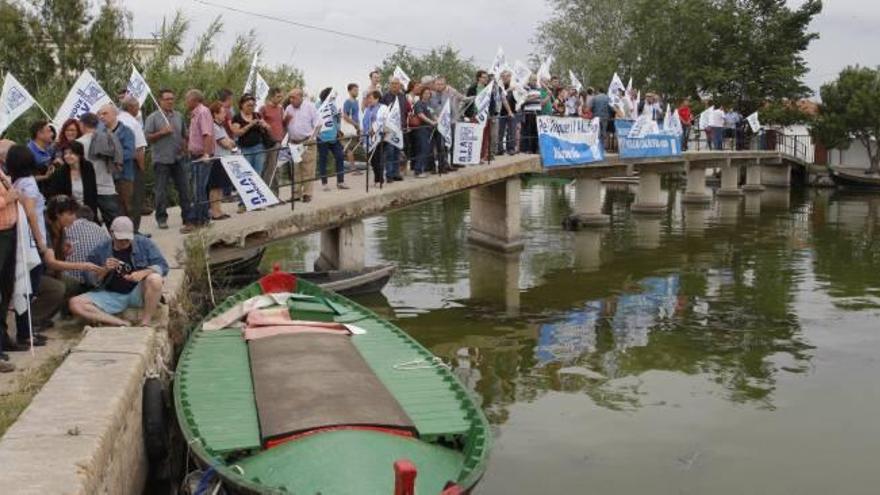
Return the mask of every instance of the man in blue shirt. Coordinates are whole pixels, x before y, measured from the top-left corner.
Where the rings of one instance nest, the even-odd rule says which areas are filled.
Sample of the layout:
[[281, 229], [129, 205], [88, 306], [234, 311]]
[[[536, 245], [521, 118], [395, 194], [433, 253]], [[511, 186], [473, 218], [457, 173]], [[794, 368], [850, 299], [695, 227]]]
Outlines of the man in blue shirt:
[[[353, 126], [357, 134], [354, 136], [346, 136], [347, 142], [345, 149], [345, 156], [349, 163], [354, 163], [354, 151], [358, 143], [358, 138], [361, 134], [360, 123], [360, 109], [358, 101], [359, 89], [358, 85], [354, 83], [350, 83], [347, 87], [349, 98], [343, 103], [343, 112], [342, 117], [343, 121]], [[354, 172], [357, 174], [360, 172]]]
[[118, 138], [122, 147], [123, 167], [114, 171], [114, 179], [124, 217], [130, 215], [131, 205], [134, 189], [135, 169], [135, 137], [134, 132], [119, 121], [117, 108], [111, 104], [107, 104], [98, 110], [98, 116], [104, 126]]
[[55, 158], [54, 133], [47, 120], [38, 120], [30, 126], [30, 139], [27, 145], [36, 162], [37, 170], [35, 174], [35, 178], [42, 187], [42, 182], [52, 175]]
[[110, 226], [111, 238], [98, 245], [88, 257], [88, 261], [101, 268], [97, 275], [90, 272], [87, 276], [97, 289], [72, 298], [69, 304], [71, 312], [87, 321], [116, 326], [129, 326], [129, 322], [119, 317], [115, 316], [130, 307], [143, 308], [140, 321], [141, 326], [149, 326], [159, 305], [163, 286], [163, 281], [169, 270], [168, 264], [155, 244], [150, 239], [134, 233], [134, 225], [128, 217], [121, 216], [115, 218]]

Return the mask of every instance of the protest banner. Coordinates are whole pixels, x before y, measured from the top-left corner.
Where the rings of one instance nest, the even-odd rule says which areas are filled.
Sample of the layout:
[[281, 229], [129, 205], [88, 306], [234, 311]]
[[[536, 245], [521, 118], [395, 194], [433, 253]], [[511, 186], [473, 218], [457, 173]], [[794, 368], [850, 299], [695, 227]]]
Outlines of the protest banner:
[[135, 66], [132, 66], [132, 72], [127, 87], [127, 94], [137, 99], [140, 106], [143, 106], [147, 98], [150, 96], [151, 92], [149, 87], [144, 77], [140, 73]]
[[524, 63], [519, 60], [515, 60], [512, 72], [512, 77], [513, 81], [516, 85], [521, 87], [527, 85], [532, 74], [531, 69]]
[[494, 59], [490, 70], [490, 74], [494, 75], [496, 79], [500, 79], [501, 74], [506, 64], [503, 48], [500, 45]]
[[337, 93], [335, 89], [330, 91], [330, 92], [321, 104], [318, 110], [318, 114], [321, 121], [321, 132], [331, 129], [337, 124], [335, 118], [338, 113], [337, 100]]
[[279, 203], [278, 199], [261, 177], [252, 167], [245, 157], [240, 155], [232, 155], [219, 158], [224, 169], [239, 195], [243, 203], [248, 211], [265, 208]]
[[597, 117], [589, 121], [585, 119], [544, 116], [537, 116], [537, 125], [541, 158], [544, 167], [570, 166], [596, 162], [604, 159], [604, 151], [599, 139], [599, 129], [600, 121]]
[[482, 143], [483, 129], [482, 125], [475, 123], [460, 122], [455, 124], [453, 150], [453, 163], [463, 165], [476, 165], [480, 163], [480, 154]]
[[113, 103], [111, 99], [87, 69], [80, 76], [75, 83], [57, 112], [53, 122], [60, 127], [65, 121], [71, 118], [79, 118], [84, 114], [89, 112], [94, 113], [102, 106]]
[[[680, 155], [682, 153], [680, 136], [675, 136], [666, 134], [638, 132], [644, 137], [629, 137], [635, 121], [617, 119], [614, 124], [618, 136], [619, 154], [621, 158], [659, 157]], [[656, 122], [650, 121], [653, 125], [656, 129]]]
[[32, 97], [25, 87], [14, 78], [10, 72], [5, 75], [2, 91], [0, 94], [0, 135], [19, 117], [35, 104], [36, 100]]

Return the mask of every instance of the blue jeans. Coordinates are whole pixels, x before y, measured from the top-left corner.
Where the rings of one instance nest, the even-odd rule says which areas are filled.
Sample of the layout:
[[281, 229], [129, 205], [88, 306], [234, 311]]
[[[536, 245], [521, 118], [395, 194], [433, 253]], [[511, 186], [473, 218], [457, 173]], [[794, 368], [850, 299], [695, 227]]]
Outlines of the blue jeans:
[[[192, 224], [197, 225], [203, 225], [208, 223], [209, 219], [209, 208], [208, 191], [207, 187], [213, 160], [208, 160], [204, 161], [194, 161], [190, 164], [193, 205], [191, 210]], [[193, 157], [194, 160], [199, 157]]]
[[328, 153], [333, 153], [336, 171], [337, 184], [344, 183], [344, 156], [342, 144], [338, 140], [333, 142], [318, 142], [318, 169], [322, 185], [328, 184], [327, 173], [327, 169]]
[[399, 149], [394, 145], [386, 142], [384, 147], [385, 157], [385, 171], [386, 181], [400, 176], [399, 165]]
[[724, 127], [712, 127], [712, 149], [718, 151], [723, 150], [724, 131]]
[[424, 173], [429, 167], [433, 157], [433, 149], [431, 143], [432, 128], [427, 126], [415, 129], [415, 134], [416, 146], [414, 164], [414, 171], [418, 174]]
[[241, 153], [250, 164], [258, 176], [261, 175], [265, 164], [266, 158], [265, 148], [264, 148], [263, 144], [258, 144], [253, 146], [241, 148]]
[[517, 123], [515, 116], [499, 116], [498, 119], [499, 130], [498, 139], [497, 154], [500, 155], [504, 153], [506, 148], [507, 154], [512, 154], [515, 152], [516, 128]]
[[155, 179], [155, 204], [156, 208], [155, 215], [157, 222], [163, 222], [167, 221], [167, 199], [169, 187], [169, 182], [173, 180], [174, 186], [178, 193], [179, 202], [181, 209], [181, 215], [184, 223], [190, 223], [192, 220], [192, 204], [189, 193], [187, 173], [187, 168], [183, 159], [179, 159], [173, 163], [154, 163]]

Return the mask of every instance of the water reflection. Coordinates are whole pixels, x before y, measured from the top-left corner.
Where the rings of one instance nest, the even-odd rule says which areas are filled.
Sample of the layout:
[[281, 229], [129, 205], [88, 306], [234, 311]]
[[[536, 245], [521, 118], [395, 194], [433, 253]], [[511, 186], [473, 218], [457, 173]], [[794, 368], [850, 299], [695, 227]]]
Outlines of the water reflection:
[[[606, 191], [603, 212], [613, 217], [611, 227], [573, 233], [561, 230], [561, 220], [572, 211], [573, 195], [571, 184], [546, 183], [527, 186], [522, 192], [524, 252], [510, 257], [470, 247], [466, 241], [467, 194], [368, 220], [368, 262], [396, 262], [399, 269], [382, 296], [359, 300], [395, 322], [454, 367], [460, 379], [475, 391], [501, 438], [518, 445], [539, 445], [557, 464], [590, 441], [568, 442], [568, 429], [601, 435], [583, 425], [601, 417], [610, 432], [605, 447], [632, 440], [624, 431], [633, 424], [646, 431], [687, 411], [691, 418], [705, 409], [723, 420], [699, 419], [720, 429], [733, 422], [751, 433], [748, 442], [731, 433], [723, 438], [744, 450], [770, 448], [761, 441], [789, 446], [794, 434], [754, 431], [744, 425], [764, 423], [752, 415], [773, 413], [796, 425], [805, 413], [791, 411], [792, 392], [805, 411], [837, 411], [839, 402], [824, 402], [825, 393], [846, 394], [853, 376], [839, 371], [834, 336], [853, 331], [854, 355], [853, 366], [874, 369], [880, 344], [876, 321], [880, 301], [880, 196], [774, 189], [714, 203], [708, 207], [680, 205], [680, 195], [670, 194], [670, 210], [659, 216], [631, 216], [627, 210], [634, 197], [630, 191]], [[503, 443], [483, 491], [510, 494], [524, 479], [514, 475], [529, 456], [504, 450]], [[277, 245], [265, 263], [281, 258], [291, 267], [306, 267], [317, 247], [314, 237]], [[626, 465], [639, 454], [623, 449], [618, 452]], [[860, 411], [880, 413], [880, 407], [868, 402]], [[646, 453], [641, 464], [650, 466], [652, 457]], [[819, 375], [823, 388], [810, 388]], [[858, 442], [858, 433], [851, 433], [848, 442]], [[573, 488], [582, 481], [569, 475]], [[735, 482], [725, 492], [738, 493]], [[548, 431], [556, 443], [542, 437]], [[680, 456], [692, 460], [692, 450]], [[686, 425], [674, 431], [686, 434]]]

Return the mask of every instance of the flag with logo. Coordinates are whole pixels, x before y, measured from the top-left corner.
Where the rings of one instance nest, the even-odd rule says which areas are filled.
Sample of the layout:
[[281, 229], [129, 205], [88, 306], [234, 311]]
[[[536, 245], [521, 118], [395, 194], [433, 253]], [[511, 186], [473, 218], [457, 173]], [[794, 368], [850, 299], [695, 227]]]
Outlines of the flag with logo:
[[569, 70], [569, 75], [571, 83], [572, 86], [579, 92], [581, 92], [583, 87], [582, 83], [580, 82], [573, 72], [573, 71]]
[[269, 85], [257, 71], [255, 75], [254, 96], [257, 104], [257, 108], [259, 109], [263, 107], [267, 98], [268, 98], [270, 89]]
[[16, 313], [20, 315], [29, 309], [30, 298], [33, 293], [30, 280], [30, 271], [35, 267], [41, 264], [41, 259], [30, 229], [27, 217], [20, 203], [18, 207], [17, 236], [17, 247], [15, 277], [13, 297], [13, 306]]
[[337, 101], [337, 93], [334, 88], [328, 95], [321, 104], [318, 110], [318, 113], [322, 123], [320, 132], [324, 132], [333, 128], [337, 125], [335, 119], [338, 113]]
[[492, 93], [496, 82], [493, 80], [477, 94], [474, 100], [475, 112], [475, 118], [478, 124], [485, 125], [488, 119], [489, 105], [490, 107]]
[[88, 70], [85, 70], [77, 80], [58, 110], [53, 121], [59, 126], [67, 120], [71, 118], [79, 118], [84, 114], [90, 112], [95, 113], [97, 109], [105, 105], [114, 103]]
[[405, 91], [409, 86], [411, 79], [399, 65], [395, 67], [391, 78], [396, 78], [400, 81]]
[[679, 136], [683, 134], [683, 127], [678, 112], [672, 109], [671, 105], [667, 104], [666, 113], [664, 117], [663, 128], [663, 133], [671, 135]]
[[501, 73], [506, 63], [503, 48], [499, 46], [495, 57], [491, 66], [490, 73], [494, 75], [496, 79], [500, 78]]
[[32, 106], [37, 103], [27, 90], [11, 73], [7, 72], [4, 81], [0, 98], [0, 134], [2, 134], [12, 123]]
[[127, 93], [138, 100], [140, 107], [144, 104], [151, 91], [145, 79], [136, 68], [137, 67], [132, 66], [132, 72], [127, 87]]
[[608, 92], [607, 93], [609, 97], [619, 96], [619, 91], [626, 89], [622, 82], [622, 81], [617, 73], [614, 73], [612, 80], [608, 88]]
[[513, 80], [518, 86], [525, 86], [527, 85], [532, 74], [531, 69], [525, 64], [519, 60], [515, 60], [512, 72]]
[[759, 121], [758, 112], [755, 112], [750, 115], [746, 119], [753, 132], [758, 134], [762, 127]]
[[438, 118], [437, 127], [438, 133], [443, 137], [446, 148], [450, 147], [452, 143], [451, 106], [450, 99], [447, 99], [442, 108]]
[[395, 98], [393, 103], [390, 107], [384, 122], [384, 128], [385, 132], [384, 141], [393, 145], [399, 149], [403, 149], [404, 147], [403, 133], [401, 127], [401, 111], [398, 102], [398, 98]]
[[255, 52], [252, 59], [247, 78], [243, 91], [243, 93], [252, 94], [256, 73], [258, 62], [258, 53]]
[[553, 59], [553, 55], [548, 55], [544, 62], [540, 66], [537, 73], [538, 85], [542, 86], [544, 80], [548, 80], [552, 77], [550, 72]]

